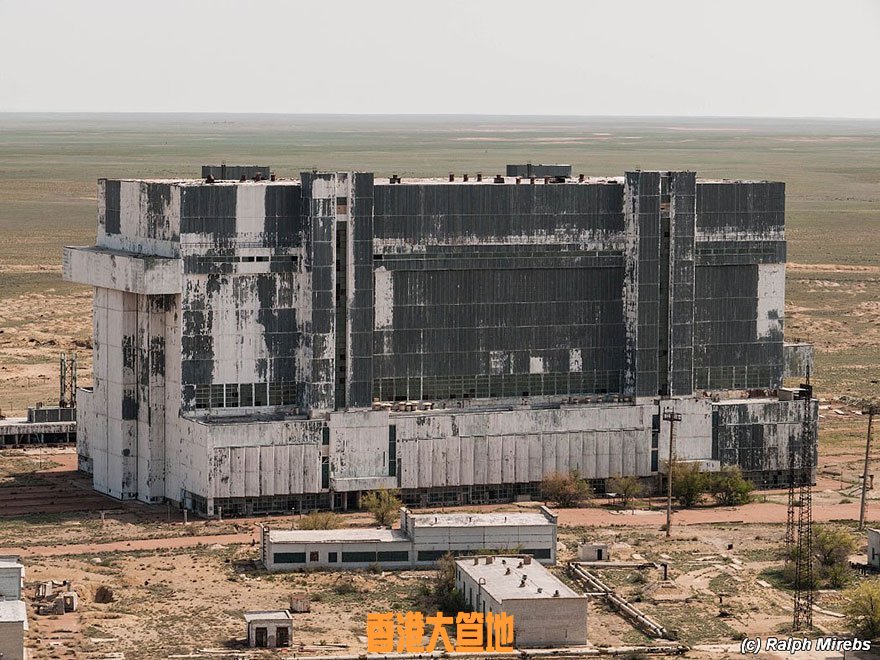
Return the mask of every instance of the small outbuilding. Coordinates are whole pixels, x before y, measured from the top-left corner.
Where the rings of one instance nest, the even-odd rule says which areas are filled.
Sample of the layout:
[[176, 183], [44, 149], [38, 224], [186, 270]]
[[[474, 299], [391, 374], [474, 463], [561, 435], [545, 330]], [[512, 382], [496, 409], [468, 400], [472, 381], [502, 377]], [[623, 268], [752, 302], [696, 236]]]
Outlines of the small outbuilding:
[[292, 637], [292, 614], [286, 610], [264, 611], [246, 612], [244, 616], [247, 626], [247, 632], [248, 646], [254, 648], [273, 648], [290, 646]]
[[578, 545], [577, 553], [579, 561], [589, 562], [602, 561], [610, 561], [610, 555], [608, 543], [599, 543], [583, 542]]
[[25, 569], [18, 555], [0, 555], [0, 597], [10, 600], [20, 600], [22, 597], [22, 591], [25, 574]]
[[869, 566], [875, 569], [880, 569], [880, 529], [872, 528], [867, 528], [867, 534], [868, 546], [867, 557]]

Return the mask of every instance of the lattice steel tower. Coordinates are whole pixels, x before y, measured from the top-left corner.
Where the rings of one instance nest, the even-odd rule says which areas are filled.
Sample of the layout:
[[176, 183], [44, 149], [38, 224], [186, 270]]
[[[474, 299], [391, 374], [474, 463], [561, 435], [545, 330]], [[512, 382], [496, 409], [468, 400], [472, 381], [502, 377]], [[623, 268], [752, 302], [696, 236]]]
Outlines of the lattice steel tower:
[[[795, 574], [793, 618], [793, 631], [808, 630], [812, 628], [812, 615], [814, 594], [812, 518], [812, 473], [813, 459], [812, 424], [810, 415], [812, 398], [812, 388], [808, 383], [801, 386], [804, 408], [799, 456], [799, 465], [795, 475], [798, 485], [798, 494], [799, 502], [796, 531]], [[793, 515], [794, 501], [789, 502], [789, 518]]]

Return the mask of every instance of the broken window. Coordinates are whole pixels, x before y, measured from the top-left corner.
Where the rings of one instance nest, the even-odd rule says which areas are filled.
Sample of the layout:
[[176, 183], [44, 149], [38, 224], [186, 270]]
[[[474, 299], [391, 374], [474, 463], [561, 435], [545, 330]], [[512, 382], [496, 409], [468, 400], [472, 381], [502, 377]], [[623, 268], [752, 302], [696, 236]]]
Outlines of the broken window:
[[282, 386], [282, 401], [283, 405], [291, 405], [296, 403], [296, 386], [291, 383], [284, 383]]
[[254, 397], [254, 406], [264, 406], [268, 405], [267, 383], [257, 383], [253, 385]]
[[239, 403], [239, 389], [238, 384], [227, 384], [225, 387], [226, 390], [225, 395], [225, 403], [226, 407], [238, 407]]
[[348, 213], [348, 197], [337, 197], [336, 204], [336, 211], [337, 215], [344, 215]]
[[253, 385], [249, 384], [240, 384], [240, 402], [242, 407], [249, 407], [253, 406]]
[[210, 388], [210, 408], [220, 408], [224, 407], [224, 385], [216, 385], [212, 384]]
[[317, 551], [310, 551], [309, 557], [309, 561], [312, 562], [318, 562], [319, 560], [319, 552]]

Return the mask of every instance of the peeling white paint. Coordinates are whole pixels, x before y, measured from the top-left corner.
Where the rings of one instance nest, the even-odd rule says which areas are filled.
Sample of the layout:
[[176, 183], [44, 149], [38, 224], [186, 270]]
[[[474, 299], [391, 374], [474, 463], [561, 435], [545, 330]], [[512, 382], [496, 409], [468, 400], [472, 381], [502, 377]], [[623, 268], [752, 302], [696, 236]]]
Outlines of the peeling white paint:
[[570, 349], [569, 354], [569, 371], [579, 373], [583, 371], [582, 353], [580, 349]]
[[258, 237], [265, 229], [265, 201], [266, 185], [252, 184], [250, 185], [242, 185], [237, 188], [236, 201], [236, 231], [240, 238], [250, 236]]
[[766, 338], [772, 335], [782, 333], [783, 329], [785, 286], [784, 264], [770, 263], [772, 264], [758, 264], [757, 305], [757, 321], [756, 325], [757, 339]]
[[393, 273], [380, 265], [375, 271], [374, 289], [375, 293], [374, 314], [374, 326], [376, 330], [390, 329], [393, 327], [394, 292], [393, 285]]

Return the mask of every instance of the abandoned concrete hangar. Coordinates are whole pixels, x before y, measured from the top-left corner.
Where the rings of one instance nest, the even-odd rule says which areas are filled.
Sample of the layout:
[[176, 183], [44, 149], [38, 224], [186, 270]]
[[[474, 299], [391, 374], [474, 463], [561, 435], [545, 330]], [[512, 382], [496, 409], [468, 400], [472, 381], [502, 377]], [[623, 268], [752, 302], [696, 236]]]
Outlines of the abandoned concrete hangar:
[[155, 502], [168, 499], [206, 515], [354, 506], [359, 493], [379, 487], [399, 487], [408, 505], [492, 502], [537, 494], [547, 473], [577, 469], [600, 490], [611, 475], [657, 476], [669, 444], [669, 424], [660, 420], [669, 407], [682, 415], [675, 427], [676, 455], [708, 466], [739, 465], [758, 485], [784, 482], [790, 449], [798, 450], [806, 415], [815, 444], [816, 402], [776, 396], [789, 365], [804, 370], [809, 363], [808, 346], [783, 344], [784, 272], [784, 183], [698, 179], [693, 172], [635, 171], [611, 178], [570, 177], [570, 168], [542, 172], [538, 166], [509, 176], [404, 180], [354, 172], [304, 172], [299, 180], [270, 180], [255, 170], [237, 181], [213, 177], [197, 180], [99, 180], [97, 245], [64, 249], [64, 278], [94, 286], [94, 385], [78, 393], [78, 448], [80, 467], [92, 473], [95, 488], [114, 497]]

